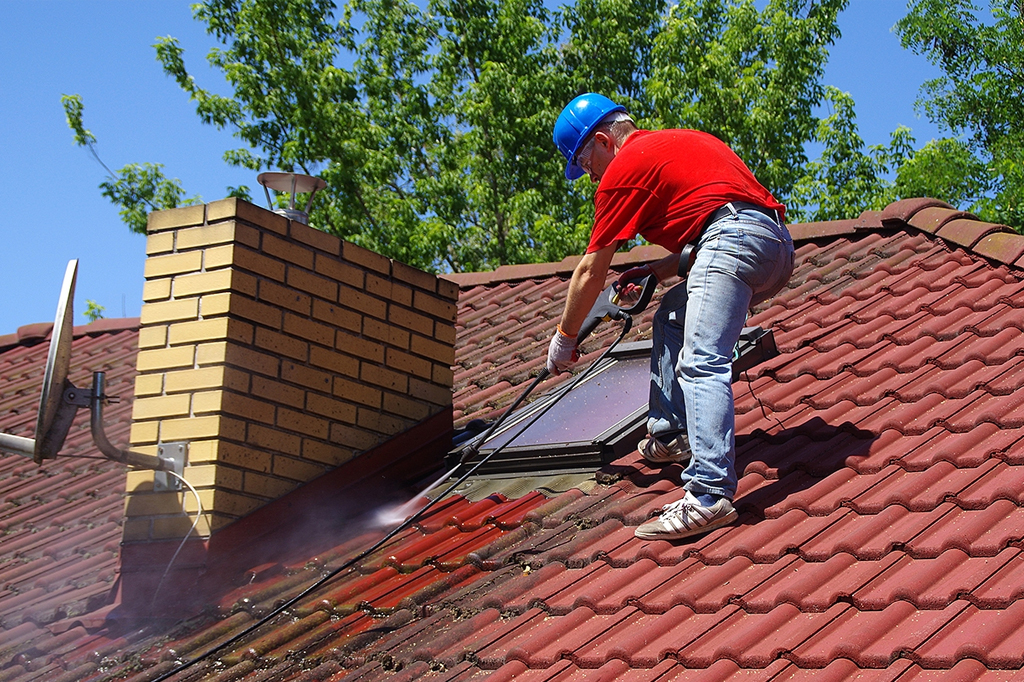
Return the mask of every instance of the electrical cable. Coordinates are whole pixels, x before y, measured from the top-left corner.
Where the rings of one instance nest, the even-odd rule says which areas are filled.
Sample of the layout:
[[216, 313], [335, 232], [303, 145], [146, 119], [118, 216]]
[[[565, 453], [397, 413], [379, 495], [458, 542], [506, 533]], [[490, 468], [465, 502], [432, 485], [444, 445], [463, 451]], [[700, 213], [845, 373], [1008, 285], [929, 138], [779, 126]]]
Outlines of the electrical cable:
[[[240, 632], [189, 661], [185, 662], [156, 678], [151, 682], [163, 682], [171, 677], [188, 669], [218, 652], [240, 641], [305, 598], [341, 573], [384, 546], [391, 540], [418, 520], [436, 504], [453, 492], [484, 464], [510, 444], [558, 402], [554, 399], [527, 422], [514, 436], [476, 462], [458, 479], [443, 492], [370, 547], [331, 571], [293, 597], [278, 606], [266, 615]], [[569, 386], [574, 387], [585, 379], [608, 355], [622, 340], [632, 327], [632, 318], [627, 315], [624, 320], [623, 329], [618, 338], [585, 370], [572, 379]], [[544, 376], [542, 374], [498, 420], [502, 420], [522, 401]], [[558, 397], [566, 393], [568, 389]]]
[[197, 527], [200, 519], [204, 512], [198, 491], [182, 476], [172, 470], [167, 470], [166, 473], [172, 475], [179, 480], [188, 488], [195, 497], [198, 510], [191, 527], [178, 546], [171, 558], [153, 593], [150, 605], [151, 610], [156, 601], [157, 596], [170, 570], [187, 541], [189, 540]]

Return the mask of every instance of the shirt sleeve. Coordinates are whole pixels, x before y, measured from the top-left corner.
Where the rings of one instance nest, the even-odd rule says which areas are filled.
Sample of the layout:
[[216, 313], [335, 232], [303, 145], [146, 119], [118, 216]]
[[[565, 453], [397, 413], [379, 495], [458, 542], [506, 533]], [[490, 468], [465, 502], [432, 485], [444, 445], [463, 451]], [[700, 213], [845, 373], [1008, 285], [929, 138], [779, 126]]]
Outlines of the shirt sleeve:
[[648, 189], [640, 187], [617, 187], [609, 189], [599, 188], [595, 196], [595, 222], [587, 252], [595, 252], [617, 241], [629, 240], [637, 235], [644, 224], [644, 218], [657, 202], [656, 196]]

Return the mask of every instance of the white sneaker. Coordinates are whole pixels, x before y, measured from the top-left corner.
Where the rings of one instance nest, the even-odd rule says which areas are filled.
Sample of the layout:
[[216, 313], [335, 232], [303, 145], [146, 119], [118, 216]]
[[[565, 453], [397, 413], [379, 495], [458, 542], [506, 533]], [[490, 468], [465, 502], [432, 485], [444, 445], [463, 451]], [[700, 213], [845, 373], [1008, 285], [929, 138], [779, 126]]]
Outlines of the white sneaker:
[[680, 434], [675, 437], [667, 444], [650, 434], [639, 442], [637, 448], [641, 455], [648, 461], [656, 464], [679, 463], [687, 462], [691, 456], [687, 434]]
[[729, 498], [721, 498], [711, 507], [703, 507], [689, 490], [682, 499], [664, 506], [659, 517], [645, 523], [636, 528], [634, 536], [647, 540], [663, 539], [670, 540], [680, 539], [704, 533], [732, 523], [739, 517]]

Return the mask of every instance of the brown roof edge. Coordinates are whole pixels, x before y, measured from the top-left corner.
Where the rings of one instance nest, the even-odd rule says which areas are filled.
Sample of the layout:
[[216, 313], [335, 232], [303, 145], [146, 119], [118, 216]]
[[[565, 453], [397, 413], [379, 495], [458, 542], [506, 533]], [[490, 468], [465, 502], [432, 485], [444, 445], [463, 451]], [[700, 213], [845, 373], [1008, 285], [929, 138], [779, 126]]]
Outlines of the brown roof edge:
[[[29, 347], [48, 340], [54, 323], [48, 322], [30, 324], [19, 327], [15, 333], [0, 336], [0, 353], [19, 346]], [[115, 333], [128, 330], [133, 331], [139, 329], [139, 318], [114, 318], [110, 319], [101, 319], [86, 325], [73, 326], [73, 337], [92, 336], [107, 333]]]
[[[914, 228], [937, 236], [956, 245], [972, 250], [984, 257], [1011, 265], [1015, 263], [1024, 267], [1024, 236], [1018, 235], [1009, 227], [984, 223], [971, 214], [956, 209], [947, 203], [933, 197], [901, 199], [890, 204], [880, 211], [870, 210], [853, 219], [790, 224], [788, 228], [795, 242], [849, 235], [871, 230]], [[581, 257], [571, 256], [557, 263], [545, 263], [502, 266], [491, 272], [451, 273], [440, 276], [456, 283], [461, 289], [556, 276], [569, 277]], [[652, 245], [642, 245], [625, 252], [616, 254], [611, 265], [615, 268], [626, 268], [660, 259], [668, 253], [663, 247]]]

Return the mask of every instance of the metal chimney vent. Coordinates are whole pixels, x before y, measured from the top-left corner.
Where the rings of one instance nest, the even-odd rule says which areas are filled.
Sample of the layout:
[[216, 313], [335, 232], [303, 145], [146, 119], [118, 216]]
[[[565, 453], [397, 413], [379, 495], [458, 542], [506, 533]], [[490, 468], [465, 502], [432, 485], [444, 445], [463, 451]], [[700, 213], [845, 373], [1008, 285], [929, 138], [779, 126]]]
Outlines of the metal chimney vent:
[[[308, 224], [308, 213], [311, 206], [316, 192], [323, 189], [327, 186], [324, 180], [303, 174], [280, 172], [265, 172], [257, 175], [257, 180], [264, 188], [269, 208], [275, 213], [304, 224]], [[290, 193], [289, 208], [275, 208], [270, 193], [270, 189], [280, 192]], [[297, 193], [310, 193], [306, 206], [303, 210], [296, 209], [295, 202]]]

